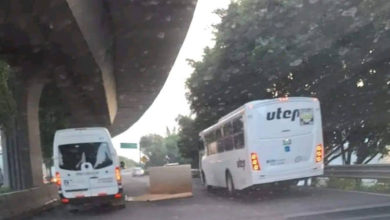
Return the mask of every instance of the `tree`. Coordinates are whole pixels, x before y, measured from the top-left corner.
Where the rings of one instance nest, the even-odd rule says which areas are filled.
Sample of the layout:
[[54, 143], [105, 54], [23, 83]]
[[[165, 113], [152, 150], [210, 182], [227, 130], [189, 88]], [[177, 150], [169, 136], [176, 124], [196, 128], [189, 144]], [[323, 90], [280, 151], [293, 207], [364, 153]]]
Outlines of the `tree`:
[[167, 135], [164, 139], [164, 143], [165, 147], [167, 150], [167, 159], [169, 163], [172, 163], [179, 162], [180, 158], [179, 150], [178, 146], [178, 142], [179, 136], [175, 133], [175, 129], [171, 132], [167, 127]]
[[40, 131], [43, 160], [47, 167], [52, 166], [52, 160], [54, 135], [57, 130], [67, 128], [69, 123], [69, 119], [70, 111], [63, 98], [62, 93], [58, 87], [53, 83], [49, 83], [44, 87], [40, 101], [39, 115]]
[[[387, 154], [386, 146], [390, 144], [390, 116], [387, 112], [390, 108], [389, 78], [390, 54], [390, 27], [387, 21], [390, 19], [390, 2], [383, 0], [376, 1], [372, 0], [311, 1], [295, 0], [265, 0], [261, 1], [241, 0], [231, 4], [227, 10], [218, 10], [223, 21], [216, 28], [215, 36], [216, 42], [214, 48], [205, 48], [203, 60], [198, 62], [190, 61], [195, 70], [186, 83], [188, 90], [187, 96], [192, 110], [196, 115], [195, 124], [198, 132], [214, 123], [222, 116], [251, 100], [290, 96], [313, 96], [319, 98], [322, 110], [326, 159], [326, 164], [341, 156], [345, 164], [368, 162], [377, 155]], [[192, 139], [197, 137], [193, 132]], [[357, 159], [352, 161], [354, 155]]]
[[199, 159], [199, 150], [203, 147], [198, 134], [199, 132], [198, 127], [195, 123], [195, 121], [191, 117], [179, 115], [177, 119], [176, 119], [179, 125], [178, 141], [177, 144], [181, 155], [185, 158], [190, 159], [191, 166], [196, 168], [198, 167]]
[[186, 163], [187, 161], [183, 159], [179, 152], [178, 144], [179, 136], [176, 132], [175, 127], [172, 131], [167, 128], [166, 138], [156, 134], [151, 134], [141, 137], [140, 144], [141, 150], [149, 159], [145, 166], [161, 166], [167, 163]]
[[161, 166], [165, 164], [166, 164], [167, 160], [166, 155], [167, 157], [167, 150], [165, 146], [164, 145], [164, 140], [162, 136], [155, 134], [151, 134], [141, 137], [140, 142], [140, 146], [141, 150], [149, 159], [149, 160], [145, 165], [146, 167], [153, 166]]

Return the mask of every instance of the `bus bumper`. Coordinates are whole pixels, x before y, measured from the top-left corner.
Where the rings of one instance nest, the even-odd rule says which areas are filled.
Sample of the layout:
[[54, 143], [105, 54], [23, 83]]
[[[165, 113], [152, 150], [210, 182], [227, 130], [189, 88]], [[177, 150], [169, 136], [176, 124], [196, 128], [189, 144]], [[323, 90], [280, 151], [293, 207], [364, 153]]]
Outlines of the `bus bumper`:
[[62, 204], [67, 205], [72, 205], [76, 206], [83, 205], [90, 205], [95, 206], [107, 204], [120, 204], [124, 203], [124, 198], [123, 189], [119, 189], [119, 191], [117, 194], [111, 195], [93, 196], [89, 197], [71, 198], [65, 198], [62, 193], [59, 194], [60, 200]]
[[275, 174], [270, 174], [259, 172], [253, 172], [252, 175], [252, 184], [255, 185], [267, 183], [280, 182], [278, 181], [296, 180], [303, 179], [311, 177], [319, 176], [323, 175], [324, 171], [323, 170], [323, 166], [314, 166], [316, 167], [312, 167], [304, 169], [299, 169], [282, 172]]

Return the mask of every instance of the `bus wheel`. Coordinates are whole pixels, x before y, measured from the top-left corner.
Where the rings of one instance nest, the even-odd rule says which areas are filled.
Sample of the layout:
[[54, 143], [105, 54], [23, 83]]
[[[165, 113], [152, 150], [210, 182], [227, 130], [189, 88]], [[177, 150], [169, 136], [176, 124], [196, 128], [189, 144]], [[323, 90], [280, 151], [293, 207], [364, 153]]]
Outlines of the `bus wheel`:
[[236, 191], [234, 185], [233, 179], [230, 173], [228, 172], [227, 171], [226, 178], [226, 184], [229, 195], [233, 196], [234, 194], [235, 196]]
[[204, 172], [202, 170], [201, 176], [201, 180], [204, 187], [207, 191], [211, 191], [212, 190], [212, 186], [208, 185], [207, 182]]

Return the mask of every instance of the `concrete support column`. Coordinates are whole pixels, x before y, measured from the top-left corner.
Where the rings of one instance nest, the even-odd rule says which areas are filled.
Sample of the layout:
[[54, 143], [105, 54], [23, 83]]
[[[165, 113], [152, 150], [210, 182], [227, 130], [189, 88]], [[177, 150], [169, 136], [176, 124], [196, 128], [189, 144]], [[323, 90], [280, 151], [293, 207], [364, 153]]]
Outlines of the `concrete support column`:
[[26, 108], [27, 110], [27, 92], [25, 79], [20, 77], [16, 77], [15, 84], [15, 89], [14, 94], [17, 107], [15, 118], [14, 117], [7, 128], [5, 128], [6, 144], [5, 144], [10, 187], [15, 190], [18, 190], [28, 188], [32, 186], [31, 165], [30, 160], [27, 127]]
[[39, 101], [44, 84], [45, 84], [43, 80], [38, 81], [36, 80], [28, 80], [21, 78], [17, 78], [15, 88], [16, 88], [15, 95], [17, 106], [16, 116], [10, 125], [5, 130], [5, 147], [6, 165], [8, 173], [9, 184], [11, 188], [17, 190], [29, 188], [35, 186], [39, 186], [43, 184], [42, 167], [42, 158], [40, 138], [39, 119]]
[[9, 174], [9, 170], [7, 154], [6, 141], [6, 135], [4, 131], [4, 128], [1, 128], [1, 144], [2, 148], [3, 170], [2, 169], [4, 180], [4, 186], [6, 187], [10, 187]]
[[41, 80], [35, 80], [28, 83], [27, 94], [27, 117], [28, 139], [30, 148], [29, 152], [31, 167], [32, 177], [32, 181], [34, 186], [38, 186], [43, 184], [43, 171], [42, 166], [43, 162], [42, 155], [40, 134], [39, 119], [39, 103], [41, 95], [45, 82]]

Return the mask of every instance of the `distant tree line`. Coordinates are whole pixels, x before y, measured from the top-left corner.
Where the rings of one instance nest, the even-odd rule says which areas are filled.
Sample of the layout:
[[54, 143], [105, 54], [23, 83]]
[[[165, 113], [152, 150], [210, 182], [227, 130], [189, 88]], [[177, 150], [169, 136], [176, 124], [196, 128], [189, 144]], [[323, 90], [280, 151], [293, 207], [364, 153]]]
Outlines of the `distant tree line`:
[[165, 137], [157, 134], [152, 134], [146, 135], [141, 137], [140, 142], [140, 148], [142, 152], [148, 159], [144, 167], [158, 166], [162, 166], [169, 163], [187, 163], [190, 161], [185, 159], [180, 155], [178, 145], [179, 136], [176, 132], [176, 129], [171, 130], [167, 128], [166, 135]]

